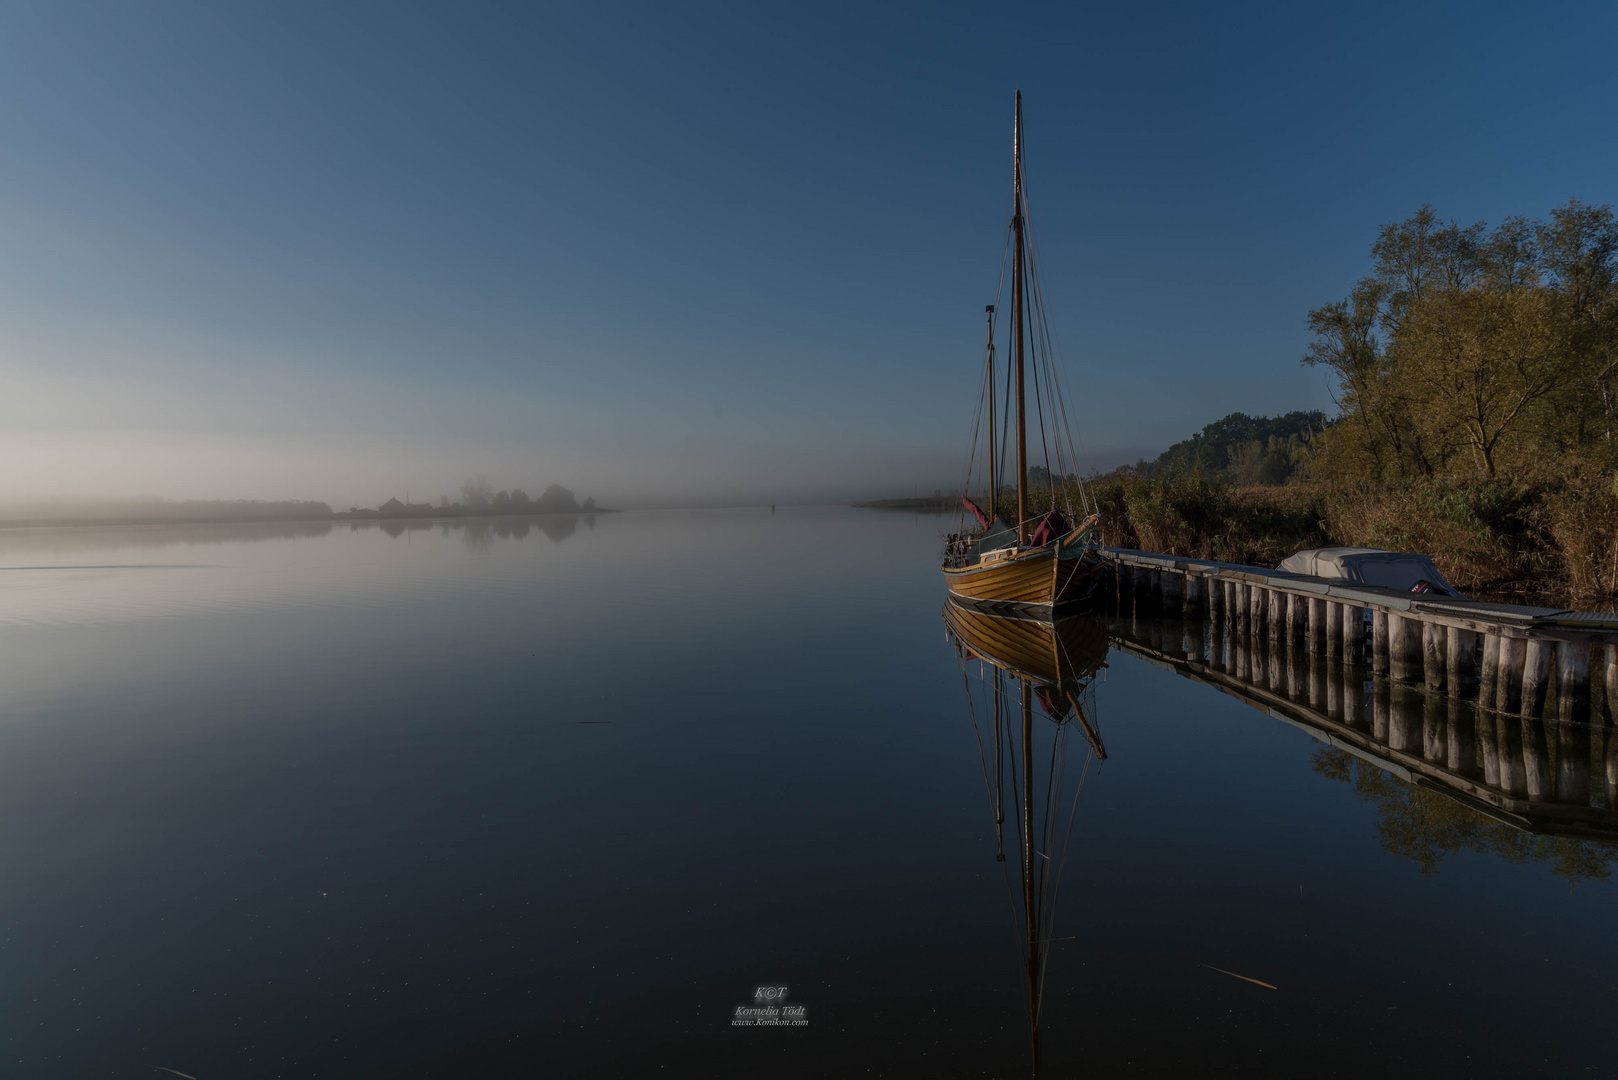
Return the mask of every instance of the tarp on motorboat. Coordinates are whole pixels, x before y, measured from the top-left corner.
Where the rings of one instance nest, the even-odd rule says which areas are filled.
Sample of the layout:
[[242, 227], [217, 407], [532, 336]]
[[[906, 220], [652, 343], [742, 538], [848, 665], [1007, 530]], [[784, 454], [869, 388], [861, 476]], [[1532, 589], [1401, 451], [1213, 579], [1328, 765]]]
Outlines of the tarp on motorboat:
[[1458, 597], [1462, 596], [1445, 579], [1429, 557], [1420, 554], [1391, 552], [1383, 549], [1352, 547], [1334, 547], [1299, 551], [1285, 558], [1276, 568], [1288, 572], [1406, 591], [1430, 591]]

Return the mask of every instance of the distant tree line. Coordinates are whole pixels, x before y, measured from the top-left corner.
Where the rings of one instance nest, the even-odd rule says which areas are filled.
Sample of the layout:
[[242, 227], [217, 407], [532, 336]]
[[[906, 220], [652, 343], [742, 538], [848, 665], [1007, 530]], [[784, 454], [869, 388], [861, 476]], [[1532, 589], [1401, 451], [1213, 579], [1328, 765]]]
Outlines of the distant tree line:
[[470, 478], [461, 485], [460, 502], [452, 502], [448, 496], [441, 496], [437, 504], [427, 503], [415, 504], [392, 498], [374, 510], [355, 508], [333, 516], [344, 519], [363, 518], [410, 518], [478, 516], [531, 515], [563, 513], [593, 513], [599, 510], [592, 496], [578, 503], [573, 492], [559, 485], [549, 485], [538, 498], [532, 498], [521, 488], [496, 491], [485, 476]]
[[[469, 513], [526, 514], [593, 512], [596, 508], [594, 498], [586, 498], [583, 504], [578, 503], [573, 492], [560, 485], [549, 485], [537, 499], [532, 499], [522, 488], [495, 491], [487, 479], [481, 476], [469, 479], [461, 485], [461, 505]], [[447, 507], [452, 505], [445, 499], [440, 502]]]
[[1254, 417], [1238, 411], [1205, 426], [1199, 433], [1170, 447], [1144, 470], [1150, 472], [1183, 474], [1197, 471], [1239, 486], [1274, 485], [1289, 481], [1307, 460], [1311, 439], [1328, 427], [1326, 413], [1318, 411], [1294, 411], [1278, 417]]

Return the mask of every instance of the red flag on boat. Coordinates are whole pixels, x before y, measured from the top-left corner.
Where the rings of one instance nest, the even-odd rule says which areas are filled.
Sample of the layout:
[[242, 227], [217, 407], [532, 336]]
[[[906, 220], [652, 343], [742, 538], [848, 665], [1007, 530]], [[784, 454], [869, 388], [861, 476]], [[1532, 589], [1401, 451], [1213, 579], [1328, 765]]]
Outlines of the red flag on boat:
[[1032, 546], [1042, 546], [1064, 535], [1069, 531], [1069, 527], [1061, 514], [1054, 507], [1040, 523], [1030, 540]]
[[991, 525], [991, 520], [987, 514], [971, 499], [963, 495], [961, 500], [964, 504], [974, 515], [982, 528], [986, 529]]

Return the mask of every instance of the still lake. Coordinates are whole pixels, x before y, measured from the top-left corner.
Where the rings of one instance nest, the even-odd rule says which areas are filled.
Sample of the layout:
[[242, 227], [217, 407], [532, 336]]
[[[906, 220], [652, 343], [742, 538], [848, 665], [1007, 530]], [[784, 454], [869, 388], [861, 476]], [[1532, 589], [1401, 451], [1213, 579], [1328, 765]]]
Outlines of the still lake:
[[[953, 519], [841, 508], [780, 508], [385, 528], [370, 523], [0, 531], [0, 1019], [6, 1075], [245, 1077], [1027, 1076], [1030, 1068], [1026, 959], [985, 775], [981, 669], [946, 636], [936, 552]], [[1618, 912], [1607, 846], [1515, 834], [1468, 809], [1426, 838], [1397, 779], [1227, 695], [1115, 647], [1087, 705], [1107, 760], [1068, 750], [1077, 799], [1043, 975], [1041, 1075], [1548, 1076], [1610, 1073]], [[733, 1027], [758, 986], [784, 987], [804, 1026]]]

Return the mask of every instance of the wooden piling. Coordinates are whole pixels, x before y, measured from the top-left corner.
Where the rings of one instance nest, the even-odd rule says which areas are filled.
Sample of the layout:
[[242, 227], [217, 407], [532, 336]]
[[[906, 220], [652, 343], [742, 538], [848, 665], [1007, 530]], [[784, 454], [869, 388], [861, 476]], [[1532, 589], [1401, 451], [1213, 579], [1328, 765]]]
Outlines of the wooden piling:
[[1385, 676], [1389, 674], [1390, 667], [1389, 652], [1389, 614], [1385, 609], [1377, 608], [1373, 612], [1372, 665], [1374, 674]]
[[1544, 721], [1532, 716], [1524, 715], [1518, 721], [1522, 730], [1522, 744], [1526, 789], [1526, 793], [1529, 799], [1536, 802], [1552, 801], [1554, 793]]
[[1521, 703], [1526, 645], [1526, 639], [1502, 636], [1499, 645], [1498, 689], [1494, 708], [1503, 713], [1518, 714]]
[[1143, 612], [1138, 604], [1137, 611], [1154, 617], [1163, 611], [1162, 572], [1154, 568], [1146, 568], [1141, 571], [1144, 579], [1144, 590], [1146, 605]]
[[1308, 662], [1308, 699], [1310, 707], [1329, 716], [1332, 714], [1331, 679], [1327, 658], [1317, 653], [1305, 655]]
[[1504, 790], [1499, 765], [1499, 746], [1495, 729], [1495, 717], [1493, 712], [1479, 712], [1475, 713], [1475, 727], [1477, 740], [1482, 759], [1483, 781], [1487, 786]]
[[1557, 748], [1556, 769], [1556, 800], [1560, 803], [1585, 806], [1589, 803], [1590, 792], [1589, 787], [1592, 744], [1590, 726], [1586, 723], [1556, 723]]
[[1341, 659], [1344, 655], [1344, 621], [1342, 609], [1344, 605], [1336, 602], [1323, 601], [1326, 608], [1326, 654], [1333, 659]]
[[1618, 644], [1605, 645], [1605, 670], [1604, 677], [1605, 699], [1604, 722], [1609, 728], [1618, 724]]
[[1310, 703], [1310, 668], [1308, 662], [1308, 654], [1297, 648], [1285, 648], [1284, 653], [1284, 660], [1287, 670], [1286, 691], [1289, 698], [1300, 703]]
[[1521, 715], [1539, 718], [1544, 715], [1544, 708], [1554, 654], [1554, 644], [1537, 639], [1531, 639], [1525, 643], [1521, 698]]
[[1205, 613], [1205, 586], [1206, 580], [1201, 574], [1188, 571], [1184, 576], [1184, 614], [1186, 618], [1202, 618]]
[[1346, 711], [1344, 705], [1343, 681], [1339, 663], [1333, 661], [1326, 666], [1326, 712], [1329, 717], [1340, 722], [1347, 722]]
[[1424, 681], [1427, 690], [1435, 694], [1443, 690], [1447, 676], [1447, 668], [1445, 654], [1447, 638], [1444, 626], [1424, 620], [1422, 624], [1423, 671]]
[[1341, 607], [1341, 615], [1343, 642], [1343, 651], [1342, 656], [1345, 661], [1353, 663], [1361, 659], [1364, 641], [1363, 607], [1344, 603]]
[[1229, 582], [1233, 602], [1232, 609], [1234, 613], [1233, 628], [1238, 637], [1248, 636], [1250, 632], [1250, 603], [1251, 599], [1249, 587], [1243, 582]]
[[1328, 619], [1330, 605], [1324, 597], [1309, 597], [1308, 602], [1309, 607], [1308, 628], [1308, 650], [1321, 655], [1329, 655], [1329, 631], [1331, 624]]
[[1588, 725], [1591, 718], [1590, 683], [1590, 668], [1591, 646], [1584, 643], [1564, 641], [1557, 644], [1558, 682], [1558, 719], [1565, 724]]
[[1160, 570], [1158, 574], [1159, 578], [1159, 592], [1161, 599], [1161, 611], [1165, 617], [1174, 618], [1183, 616], [1183, 591], [1184, 579], [1179, 572], [1172, 570]]
[[1503, 640], [1499, 634], [1485, 634], [1483, 641], [1478, 703], [1483, 708], [1492, 710], [1497, 708], [1500, 651]]
[[1386, 680], [1376, 679], [1373, 686], [1372, 725], [1373, 738], [1386, 743], [1389, 739], [1392, 684]]
[[1606, 727], [1602, 729], [1605, 736], [1605, 755], [1604, 753], [1607, 803], [1609, 808], [1618, 808], [1618, 737], [1614, 737], [1618, 728]]
[[1299, 647], [1304, 644], [1307, 632], [1307, 608], [1306, 599], [1295, 594], [1286, 594], [1287, 639], [1292, 646]]
[[1446, 766], [1449, 770], [1467, 778], [1476, 778], [1479, 772], [1478, 763], [1478, 745], [1476, 735], [1476, 715], [1471, 705], [1452, 696], [1447, 702], [1449, 717], [1447, 731]]
[[1422, 715], [1422, 706], [1418, 695], [1408, 686], [1393, 684], [1389, 688], [1388, 744], [1391, 749], [1415, 753], [1421, 753]]
[[1458, 698], [1470, 698], [1475, 696], [1478, 684], [1476, 658], [1477, 636], [1475, 632], [1451, 626], [1446, 628], [1446, 687], [1450, 696]]
[[1267, 589], [1267, 625], [1268, 635], [1271, 641], [1277, 641], [1284, 638], [1286, 624], [1286, 617], [1284, 608], [1285, 594], [1275, 589]]
[[1447, 699], [1436, 694], [1422, 694], [1422, 755], [1426, 760], [1441, 764], [1446, 761], [1448, 750], [1447, 730], [1449, 713]]
[[1387, 618], [1391, 677], [1400, 682], [1414, 682], [1420, 679], [1422, 670], [1421, 647], [1421, 624], [1414, 619], [1389, 612]]
[[1497, 747], [1499, 774], [1498, 787], [1504, 792], [1519, 798], [1528, 795], [1520, 719], [1502, 712], [1493, 716]]

